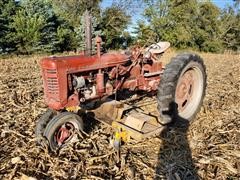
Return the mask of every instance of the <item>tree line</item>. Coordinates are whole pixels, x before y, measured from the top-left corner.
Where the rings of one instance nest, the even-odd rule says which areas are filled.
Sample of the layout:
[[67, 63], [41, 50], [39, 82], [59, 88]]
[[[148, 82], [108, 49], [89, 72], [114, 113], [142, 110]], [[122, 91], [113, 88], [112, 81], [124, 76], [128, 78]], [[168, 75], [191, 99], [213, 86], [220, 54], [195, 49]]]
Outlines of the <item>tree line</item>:
[[125, 11], [115, 4], [108, 8], [101, 10], [100, 5], [101, 0], [22, 0], [18, 1], [12, 0], [0, 0], [0, 54], [15, 53], [22, 54], [43, 53], [51, 53], [69, 51], [84, 50], [84, 21], [83, 14], [87, 9], [92, 15], [93, 36], [100, 35], [105, 42], [105, 48], [121, 48], [120, 43], [125, 37], [130, 35], [124, 31], [130, 21], [130, 16]]
[[232, 1], [231, 6], [227, 5], [224, 9], [220, 9], [209, 0], [202, 1], [194, 0], [145, 0], [147, 6], [145, 7], [144, 15], [148, 23], [145, 21], [139, 21], [136, 30], [140, 44], [145, 44], [146, 40], [150, 42], [155, 42], [161, 40], [168, 40], [174, 47], [182, 49], [189, 48], [209, 52], [220, 52], [226, 49], [230, 49], [236, 51], [240, 50], [240, 13], [239, 0]]
[[[12, 0], [0, 0], [0, 54], [16, 53], [21, 54], [44, 53], [52, 53], [68, 51], [76, 51], [84, 49], [84, 20], [83, 15], [86, 10], [92, 13], [93, 33], [94, 37], [100, 35], [104, 42], [104, 47], [108, 49], [118, 49], [137, 44], [144, 46], [160, 41], [169, 41], [174, 47], [182, 49], [189, 48], [209, 52], [220, 52], [227, 49], [238, 51], [240, 47], [240, 19], [239, 0], [234, 1], [231, 6], [220, 9], [210, 1], [187, 0], [114, 0], [111, 6], [102, 10], [100, 4], [103, 0], [22, 0], [18, 1]], [[143, 19], [139, 20], [134, 28], [134, 32], [128, 32], [128, 27], [131, 22], [131, 15], [136, 7], [143, 8]], [[138, 7], [140, 1], [143, 3], [142, 7]]]

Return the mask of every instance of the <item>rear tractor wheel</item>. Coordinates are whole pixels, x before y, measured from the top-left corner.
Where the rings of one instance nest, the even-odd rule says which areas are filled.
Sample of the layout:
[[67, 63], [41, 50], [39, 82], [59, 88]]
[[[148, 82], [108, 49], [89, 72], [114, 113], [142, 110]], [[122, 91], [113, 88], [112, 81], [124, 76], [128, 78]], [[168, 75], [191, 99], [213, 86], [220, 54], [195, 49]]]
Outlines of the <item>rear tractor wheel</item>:
[[[44, 138], [46, 139], [51, 150], [54, 151], [62, 147], [67, 144], [77, 140], [77, 136], [76, 131], [83, 130], [83, 122], [81, 118], [81, 117], [76, 114], [68, 112], [64, 112], [57, 114], [56, 113], [49, 116], [49, 111], [48, 111], [41, 117], [45, 117], [39, 120], [36, 127], [36, 137], [37, 135], [38, 139], [42, 139]], [[41, 130], [39, 130], [41, 124], [45, 124], [41, 126]], [[45, 123], [41, 122], [45, 121]], [[43, 137], [41, 138], [38, 137]]]
[[189, 54], [185, 53], [179, 55], [172, 59], [170, 63], [167, 65], [163, 74], [161, 77], [159, 86], [157, 100], [158, 98], [158, 110], [160, 114], [160, 123], [164, 124], [168, 124], [175, 118], [181, 118], [189, 121], [193, 119], [199, 111], [201, 107], [205, 94], [206, 86], [206, 69], [201, 58], [195, 54]]

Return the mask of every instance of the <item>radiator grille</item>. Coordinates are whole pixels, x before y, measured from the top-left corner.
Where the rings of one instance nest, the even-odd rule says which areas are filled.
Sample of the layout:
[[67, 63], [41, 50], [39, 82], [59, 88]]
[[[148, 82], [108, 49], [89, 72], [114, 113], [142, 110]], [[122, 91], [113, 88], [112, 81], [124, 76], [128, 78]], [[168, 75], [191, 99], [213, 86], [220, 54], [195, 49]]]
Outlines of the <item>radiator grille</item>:
[[46, 69], [45, 71], [46, 83], [47, 89], [49, 94], [56, 95], [60, 94], [59, 93], [59, 86], [58, 82], [57, 73], [56, 69]]

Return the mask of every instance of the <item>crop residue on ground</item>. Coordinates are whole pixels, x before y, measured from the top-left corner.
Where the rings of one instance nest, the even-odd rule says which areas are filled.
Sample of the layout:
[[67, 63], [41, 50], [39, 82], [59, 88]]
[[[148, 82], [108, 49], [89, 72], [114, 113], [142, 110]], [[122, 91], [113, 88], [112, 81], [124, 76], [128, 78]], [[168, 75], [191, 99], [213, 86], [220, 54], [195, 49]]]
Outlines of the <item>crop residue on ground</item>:
[[[0, 59], [0, 179], [26, 179], [30, 177], [38, 179], [131, 179], [197, 179], [198, 176], [203, 179], [240, 179], [240, 163], [240, 55], [222, 54], [223, 55], [210, 54], [200, 54], [205, 61], [207, 69], [208, 81], [207, 92], [202, 109], [196, 118], [192, 123], [179, 122], [172, 126], [160, 136], [151, 138], [141, 142], [132, 142], [123, 146], [119, 162], [117, 161], [116, 154], [109, 144], [111, 136], [111, 129], [102, 124], [96, 123], [89, 124], [92, 128], [88, 130], [88, 135], [84, 134], [80, 136], [80, 141], [62, 149], [56, 154], [51, 153], [45, 148], [40, 148], [36, 146], [35, 141], [34, 131], [36, 120], [47, 108], [43, 101], [43, 92], [39, 64], [40, 57], [19, 57], [4, 59]], [[153, 113], [156, 111], [156, 101], [149, 98], [145, 98], [136, 103], [143, 106], [142, 108]], [[176, 53], [172, 52], [163, 57], [164, 60]]]

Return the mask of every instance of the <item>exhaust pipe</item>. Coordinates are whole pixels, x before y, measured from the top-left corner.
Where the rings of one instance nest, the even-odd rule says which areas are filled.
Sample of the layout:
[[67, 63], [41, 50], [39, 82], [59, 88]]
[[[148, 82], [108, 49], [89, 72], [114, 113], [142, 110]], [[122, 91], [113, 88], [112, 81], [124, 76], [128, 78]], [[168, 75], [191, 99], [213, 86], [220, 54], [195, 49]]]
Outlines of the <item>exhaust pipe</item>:
[[90, 56], [92, 55], [92, 21], [91, 23], [92, 19], [91, 16], [88, 10], [86, 10], [84, 14], [84, 18], [85, 32], [85, 55]]

